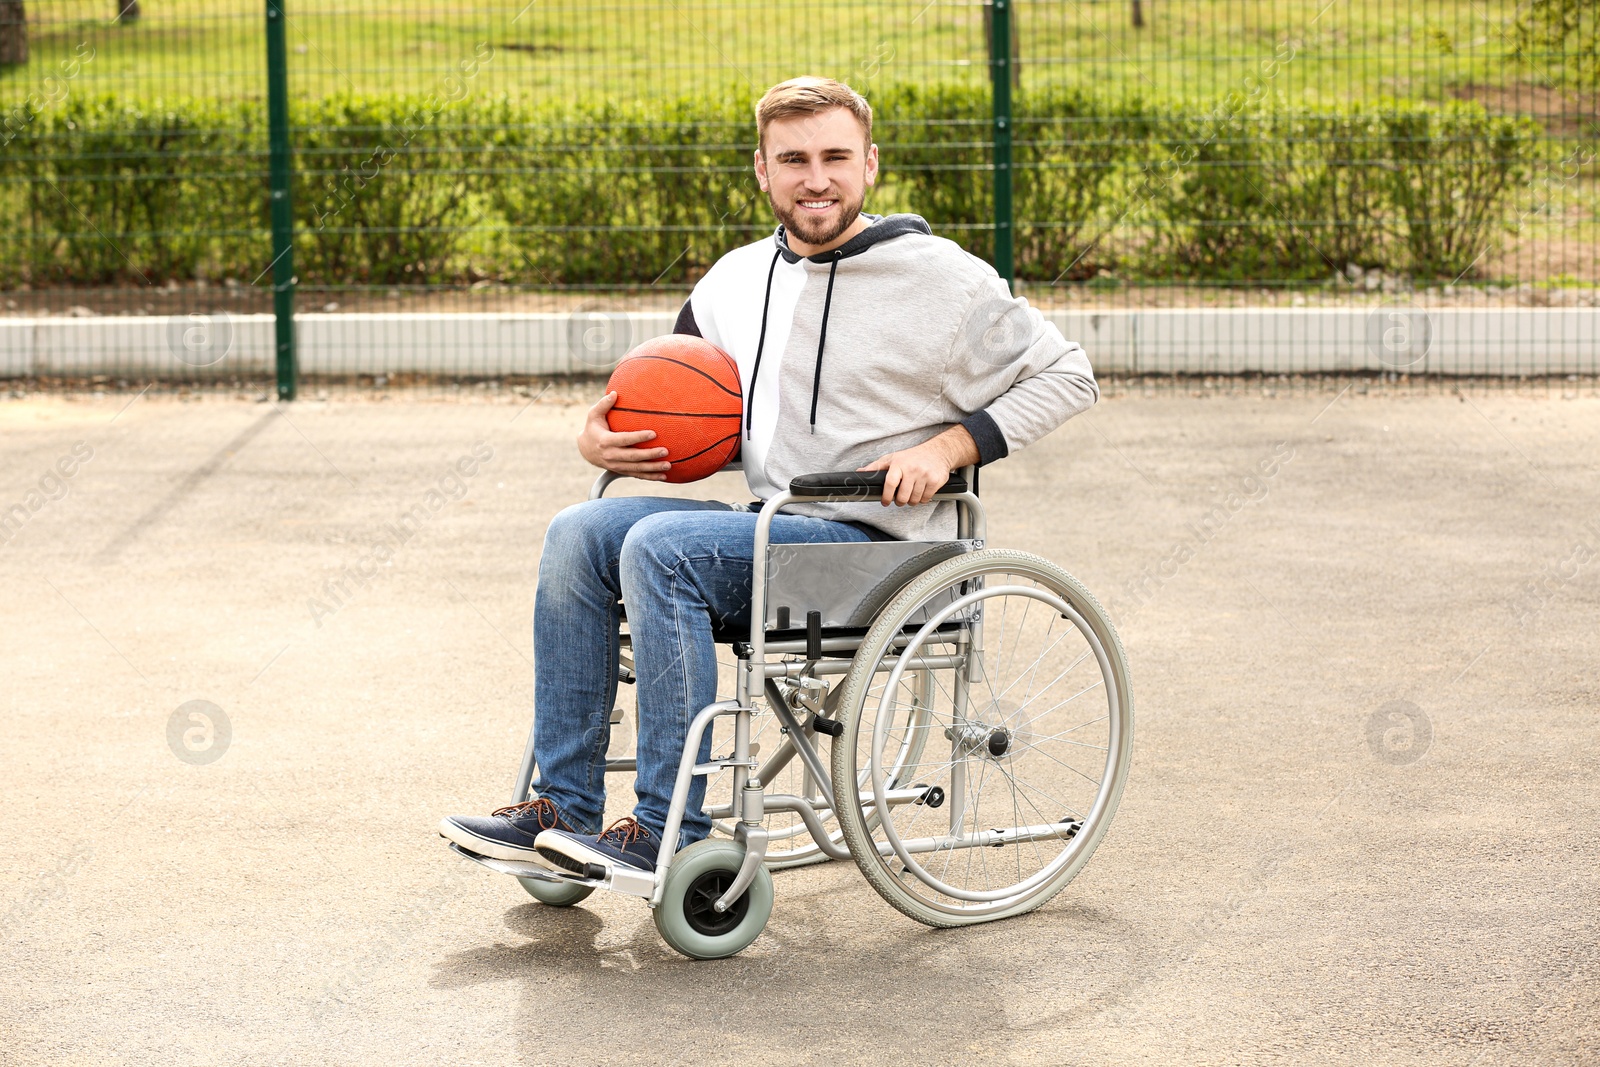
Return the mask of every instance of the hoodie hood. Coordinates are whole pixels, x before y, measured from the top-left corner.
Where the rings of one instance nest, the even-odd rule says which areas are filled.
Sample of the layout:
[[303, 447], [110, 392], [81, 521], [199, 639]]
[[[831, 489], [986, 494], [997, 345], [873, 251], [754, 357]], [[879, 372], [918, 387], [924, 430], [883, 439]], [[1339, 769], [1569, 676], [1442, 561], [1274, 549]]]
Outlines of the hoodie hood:
[[817, 263], [827, 263], [857, 255], [878, 243], [909, 234], [931, 235], [932, 231], [928, 223], [919, 215], [907, 213], [881, 216], [863, 212], [860, 217], [868, 219], [870, 223], [866, 229], [837, 248], [808, 257], [803, 257], [789, 247], [785, 228], [781, 225], [776, 228], [774, 236], [779, 253], [786, 262], [795, 263], [805, 258]]

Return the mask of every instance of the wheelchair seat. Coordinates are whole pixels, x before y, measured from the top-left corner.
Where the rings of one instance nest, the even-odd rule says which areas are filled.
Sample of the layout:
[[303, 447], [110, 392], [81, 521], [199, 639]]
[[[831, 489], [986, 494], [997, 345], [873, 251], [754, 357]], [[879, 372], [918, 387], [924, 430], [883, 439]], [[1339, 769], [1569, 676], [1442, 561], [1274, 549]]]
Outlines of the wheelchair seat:
[[[803, 641], [809, 659], [822, 659], [825, 645], [834, 654], [848, 658], [884, 606], [910, 581], [939, 563], [981, 546], [981, 541], [958, 539], [947, 541], [917, 542], [905, 541], [782, 543], [768, 545], [765, 641], [775, 648], [795, 649]], [[739, 660], [753, 655], [750, 626], [712, 619], [713, 642], [731, 646]], [[622, 618], [626, 622], [626, 605], [619, 602]], [[923, 619], [907, 624], [913, 632]]]
[[[732, 646], [735, 655], [741, 659], [749, 658], [751, 652], [749, 625], [728, 625], [712, 620], [712, 637], [715, 644]], [[864, 637], [870, 626], [835, 626], [821, 628], [820, 637], [824, 640], [839, 638], [858, 639]], [[808, 632], [805, 628], [790, 628], [781, 630], [767, 630], [765, 639], [770, 643], [806, 640]], [[622, 620], [626, 621], [626, 606], [619, 604]], [[838, 654], [847, 657], [852, 653], [842, 652]]]

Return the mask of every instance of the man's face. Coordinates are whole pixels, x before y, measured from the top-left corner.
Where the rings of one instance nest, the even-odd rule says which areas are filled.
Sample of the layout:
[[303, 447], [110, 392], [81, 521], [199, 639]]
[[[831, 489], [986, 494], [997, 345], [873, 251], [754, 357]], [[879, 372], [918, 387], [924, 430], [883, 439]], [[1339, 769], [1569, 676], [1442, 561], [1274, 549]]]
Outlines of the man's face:
[[764, 135], [764, 149], [755, 153], [755, 169], [761, 189], [767, 193], [774, 213], [792, 239], [806, 246], [825, 246], [843, 234], [859, 217], [867, 188], [875, 183], [878, 169], [877, 145], [866, 145], [863, 127], [848, 109], [836, 108], [829, 111], [769, 122]]

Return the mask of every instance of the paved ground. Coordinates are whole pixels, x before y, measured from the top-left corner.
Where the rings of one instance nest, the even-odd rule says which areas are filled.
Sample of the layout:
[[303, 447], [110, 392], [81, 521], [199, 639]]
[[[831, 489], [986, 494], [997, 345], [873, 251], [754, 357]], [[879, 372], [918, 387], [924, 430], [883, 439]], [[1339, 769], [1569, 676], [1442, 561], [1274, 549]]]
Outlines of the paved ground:
[[[1275, 399], [1173, 395], [1112, 400], [984, 476], [994, 540], [1059, 559], [1110, 603], [1134, 666], [1139, 725], [1134, 774], [1112, 834], [1078, 881], [1035, 915], [969, 931], [931, 932], [897, 915], [845, 864], [783, 874], [766, 936], [735, 960], [695, 965], [669, 952], [635, 901], [599, 898], [568, 912], [540, 908], [509, 881], [449, 857], [432, 829], [441, 813], [484, 810], [506, 795], [528, 722], [532, 689], [528, 621], [542, 529], [591, 479], [570, 446], [581, 409], [556, 403], [308, 402], [289, 408], [221, 399], [36, 398], [0, 404], [0, 510], [21, 503], [24, 520], [1, 549], [6, 735], [0, 790], [0, 1061], [7, 1064], [1178, 1063], [1581, 1064], [1600, 1059], [1600, 759], [1593, 740], [1600, 701], [1600, 400], [1364, 395], [1327, 392]], [[232, 726], [205, 766], [179, 759], [206, 739], [168, 730], [180, 705], [213, 701]], [[370, 545], [441, 484], [452, 498], [380, 567]], [[324, 584], [363, 566], [375, 575], [334, 602]], [[480, 442], [493, 455], [458, 485], [449, 471]]]

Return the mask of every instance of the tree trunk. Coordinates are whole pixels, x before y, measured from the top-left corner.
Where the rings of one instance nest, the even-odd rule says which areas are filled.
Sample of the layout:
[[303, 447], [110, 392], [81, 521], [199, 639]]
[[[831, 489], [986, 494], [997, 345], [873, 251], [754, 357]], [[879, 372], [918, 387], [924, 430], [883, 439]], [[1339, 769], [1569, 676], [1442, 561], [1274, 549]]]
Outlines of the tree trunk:
[[118, 11], [118, 20], [125, 22], [137, 21], [141, 15], [139, 0], [116, 0]]
[[1144, 25], [1141, 0], [1131, 0], [1132, 18], [1132, 25], [1136, 28], [1142, 28]]
[[[1011, 50], [1010, 65], [1013, 89], [1020, 89], [1021, 70], [1019, 20], [1017, 7], [1013, 4], [1011, 11]], [[985, 3], [983, 9], [983, 20], [987, 55], [994, 55], [993, 30], [993, 11], [990, 3]]]
[[28, 40], [24, 0], [0, 0], [0, 66], [25, 64], [28, 60]]

